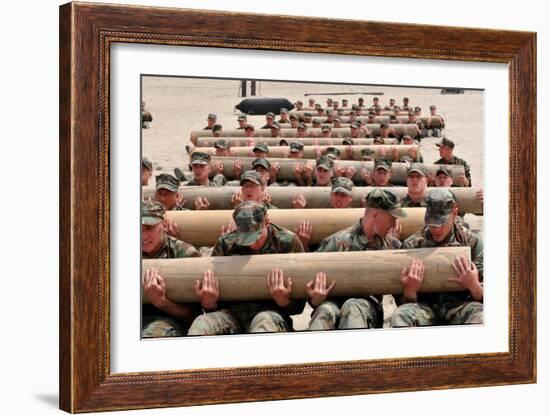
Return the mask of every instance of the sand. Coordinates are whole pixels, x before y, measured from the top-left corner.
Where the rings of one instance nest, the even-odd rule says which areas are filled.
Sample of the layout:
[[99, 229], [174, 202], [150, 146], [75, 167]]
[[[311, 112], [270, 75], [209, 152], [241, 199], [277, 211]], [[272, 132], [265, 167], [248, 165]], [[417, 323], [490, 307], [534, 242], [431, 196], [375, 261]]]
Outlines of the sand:
[[[189, 144], [190, 131], [204, 128], [208, 113], [217, 113], [219, 123], [226, 129], [237, 128], [237, 113], [233, 109], [243, 98], [239, 97], [240, 81], [160, 77], [144, 77], [142, 84], [143, 98], [147, 109], [154, 118], [147, 129], [142, 129], [142, 154], [154, 163], [155, 175], [163, 172], [172, 173], [175, 166], [187, 170], [188, 160], [184, 145]], [[435, 104], [446, 123], [445, 135], [456, 143], [454, 155], [466, 160], [470, 164], [472, 181], [475, 186], [483, 186], [483, 92], [467, 90], [462, 94], [440, 94], [441, 88], [423, 88], [340, 85], [306, 83], [260, 82], [258, 92], [261, 97], [286, 98], [293, 102], [299, 99], [306, 102], [310, 95], [324, 106], [327, 96], [340, 100], [347, 97], [350, 104], [357, 102], [358, 96], [364, 96], [366, 106], [371, 104], [373, 96], [367, 94], [355, 95], [351, 92], [383, 92], [379, 96], [381, 105], [386, 105], [391, 97], [400, 105], [404, 96], [410, 97], [409, 105], [422, 107], [422, 115], [429, 115], [429, 105]], [[430, 163], [440, 158], [435, 144], [440, 139], [429, 137], [422, 140], [421, 147], [425, 162]], [[308, 306], [302, 315], [294, 317], [295, 329], [305, 329], [311, 310]], [[482, 230], [483, 220], [481, 216], [465, 215], [473, 230]], [[392, 296], [385, 296], [384, 303], [386, 321], [394, 307]], [[265, 124], [265, 116], [248, 116], [248, 122], [259, 128]], [[345, 92], [350, 95], [322, 95], [331, 92]]]

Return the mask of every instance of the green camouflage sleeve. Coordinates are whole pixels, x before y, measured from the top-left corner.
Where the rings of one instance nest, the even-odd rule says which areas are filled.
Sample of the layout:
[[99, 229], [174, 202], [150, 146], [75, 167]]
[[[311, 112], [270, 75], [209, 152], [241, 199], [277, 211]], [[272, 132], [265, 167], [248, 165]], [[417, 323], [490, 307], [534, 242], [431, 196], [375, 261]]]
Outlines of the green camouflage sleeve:
[[409, 237], [402, 243], [401, 248], [402, 249], [413, 249], [420, 248], [422, 243], [422, 238], [420, 237], [419, 236], [417, 232]]
[[294, 236], [291, 244], [291, 249], [289, 253], [303, 253], [306, 251], [305, 250], [302, 243], [299, 238], [295, 235]]
[[320, 244], [316, 252], [342, 252], [349, 251], [351, 245], [350, 241], [346, 238], [340, 237], [342, 236], [337, 234], [328, 237], [323, 240]]
[[480, 281], [483, 283], [483, 243], [482, 239], [476, 236], [475, 241], [471, 246], [471, 255], [472, 261], [478, 269]]
[[211, 254], [211, 256], [226, 256], [227, 248], [223, 237], [219, 237], [217, 242]]
[[216, 174], [212, 179], [212, 181], [215, 185], [216, 186], [222, 186], [226, 185], [227, 181], [226, 177], [222, 174], [218, 173], [220, 174]]

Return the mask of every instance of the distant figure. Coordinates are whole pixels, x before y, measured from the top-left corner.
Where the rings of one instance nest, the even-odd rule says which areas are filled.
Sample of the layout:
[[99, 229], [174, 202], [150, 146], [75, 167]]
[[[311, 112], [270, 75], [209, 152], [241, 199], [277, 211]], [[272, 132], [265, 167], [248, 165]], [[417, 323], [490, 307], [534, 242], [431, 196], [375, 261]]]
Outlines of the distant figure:
[[149, 128], [149, 124], [153, 119], [151, 113], [145, 109], [145, 102], [141, 100], [141, 112], [142, 124], [142, 128]]
[[151, 161], [150, 161], [146, 158], [142, 158], [141, 171], [141, 185], [146, 187], [149, 183], [149, 181], [152, 176], [153, 166]]

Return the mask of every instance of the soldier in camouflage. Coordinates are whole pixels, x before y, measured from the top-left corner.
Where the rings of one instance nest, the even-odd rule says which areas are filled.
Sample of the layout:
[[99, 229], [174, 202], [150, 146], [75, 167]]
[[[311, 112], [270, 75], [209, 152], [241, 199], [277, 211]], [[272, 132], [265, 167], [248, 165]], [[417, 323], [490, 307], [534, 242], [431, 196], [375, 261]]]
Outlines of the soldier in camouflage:
[[[142, 279], [143, 287], [143, 294], [151, 303], [142, 305], [142, 337], [163, 337], [182, 336], [194, 317], [198, 314], [198, 310], [191, 305], [175, 303], [166, 297], [166, 285], [163, 278], [156, 269], [147, 269]], [[142, 236], [142, 259], [167, 258], [187, 258], [200, 256], [199, 251], [190, 244], [169, 236], [166, 232], [167, 223], [165, 216], [165, 207], [161, 202], [149, 201], [141, 204], [142, 222], [141, 230]]]
[[184, 201], [182, 196], [179, 191], [180, 180], [174, 176], [167, 174], [161, 174], [155, 177], [156, 188], [154, 197], [155, 201], [162, 203], [167, 210], [187, 210], [184, 206], [186, 202]]
[[[249, 170], [242, 173], [240, 181], [241, 189], [238, 193], [233, 194], [230, 201], [234, 209], [244, 201], [256, 201], [264, 204], [267, 209], [277, 209], [277, 207], [271, 204], [267, 199], [268, 196], [265, 187], [265, 180], [261, 173], [254, 170]], [[266, 159], [256, 159], [258, 160], [267, 161]]]
[[[189, 164], [189, 168], [193, 174], [193, 179], [184, 184], [187, 186], [222, 186], [226, 184], [227, 180], [223, 174], [223, 166], [221, 162], [217, 162], [214, 167], [217, 172], [211, 180], [209, 177], [213, 169], [211, 162], [211, 158], [209, 154], [202, 152], [196, 151], [191, 154], [191, 159]], [[210, 205], [206, 197], [197, 197], [194, 202], [196, 210], [208, 210]], [[181, 171], [180, 174], [180, 179], [183, 179]]]
[[462, 177], [462, 186], [472, 187], [470, 168], [468, 163], [464, 160], [453, 155], [455, 144], [453, 141], [447, 138], [443, 138], [440, 143], [436, 143], [436, 146], [439, 147], [440, 159], [434, 162], [434, 164], [456, 165], [460, 165], [464, 166], [465, 176], [466, 177]]
[[141, 185], [146, 187], [149, 183], [149, 181], [152, 176], [153, 166], [151, 161], [150, 161], [146, 158], [142, 158], [141, 171]]
[[[401, 248], [401, 242], [387, 233], [396, 225], [396, 219], [406, 216], [405, 212], [400, 208], [398, 198], [394, 192], [386, 189], [374, 189], [364, 197], [365, 212], [359, 223], [326, 238], [321, 243], [316, 252], [334, 252], [397, 249]], [[366, 298], [329, 298], [330, 292], [335, 282], [327, 287], [326, 280], [326, 274], [321, 272], [316, 275], [315, 281], [311, 281], [307, 284], [306, 289], [310, 304], [314, 309], [308, 329], [313, 330], [364, 328], [382, 327], [383, 313], [381, 302], [381, 297], [370, 296]]]
[[407, 170], [407, 194], [401, 201], [401, 207], [426, 207], [426, 194], [428, 183], [427, 172], [423, 165], [414, 162]]
[[427, 248], [451, 246], [469, 246], [471, 250], [471, 262], [464, 257], [456, 257], [452, 265], [458, 277], [452, 279], [464, 288], [463, 292], [440, 293], [418, 293], [421, 287], [424, 273], [424, 266], [421, 260], [415, 259], [409, 269], [403, 269], [400, 278], [404, 290], [402, 296], [396, 298], [399, 305], [392, 315], [391, 320], [392, 327], [421, 326], [444, 324], [483, 324], [483, 243], [480, 238], [457, 222], [457, 205], [455, 197], [450, 191], [443, 189], [433, 189], [426, 199], [425, 227], [405, 240], [402, 247], [406, 249]]
[[216, 122], [217, 120], [217, 115], [212, 113], [210, 113], [207, 118], [207, 126], [203, 128], [205, 129], [203, 130], [212, 130], [212, 128]]
[[368, 186], [381, 187], [391, 187], [392, 185], [390, 181], [391, 177], [392, 161], [379, 158], [375, 160], [372, 174], [365, 168], [361, 169], [361, 176], [363, 180]]
[[[267, 284], [272, 300], [265, 301], [217, 303], [217, 311], [206, 313], [198, 317], [193, 323], [189, 330], [189, 335], [205, 335], [268, 332], [284, 332], [293, 330], [290, 315], [302, 313], [305, 301], [291, 299], [292, 283], [290, 278], [285, 280], [282, 270], [275, 268], [267, 275]], [[213, 251], [212, 256], [251, 255], [281, 253], [303, 253], [304, 249], [298, 237], [292, 232], [270, 223], [266, 207], [261, 203], [249, 201], [245, 201], [238, 206], [232, 214], [237, 229], [220, 237]]]

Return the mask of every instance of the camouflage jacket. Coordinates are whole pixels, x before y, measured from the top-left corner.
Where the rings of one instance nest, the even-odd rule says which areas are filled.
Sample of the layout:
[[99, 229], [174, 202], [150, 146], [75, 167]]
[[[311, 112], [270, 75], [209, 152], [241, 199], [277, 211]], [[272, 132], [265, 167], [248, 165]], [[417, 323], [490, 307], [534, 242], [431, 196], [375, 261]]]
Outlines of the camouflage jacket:
[[[264, 254], [304, 253], [303, 245], [295, 233], [278, 226], [270, 223], [269, 225], [268, 236], [266, 243], [259, 251], [252, 251], [248, 246], [240, 246], [236, 244], [235, 232], [228, 233], [220, 237], [213, 250], [212, 256], [251, 255]], [[305, 300], [292, 300], [289, 305], [284, 308], [279, 307], [274, 300], [247, 302], [222, 302], [218, 305], [218, 309], [227, 308], [233, 313], [238, 316], [246, 315], [249, 317], [262, 311], [269, 310], [278, 311], [285, 319], [291, 328], [292, 322], [289, 315], [296, 314], [300, 314], [303, 310], [305, 304]]]
[[416, 202], [411, 199], [408, 193], [401, 201], [401, 207], [407, 208], [420, 207], [425, 207], [427, 206], [425, 198], [421, 200]]
[[[403, 242], [403, 249], [429, 248], [438, 247], [467, 246], [471, 247], [471, 259], [478, 269], [481, 283], [483, 283], [483, 241], [471, 231], [463, 226], [456, 220], [453, 228], [447, 239], [441, 242], [436, 242], [431, 235], [428, 227], [425, 227], [412, 235]], [[417, 297], [417, 302], [429, 304], [439, 317], [443, 318], [448, 311], [462, 304], [467, 301], [471, 301], [471, 297], [468, 291], [460, 292], [438, 293], [419, 293]], [[397, 299], [398, 303], [402, 303], [402, 299]]]
[[[213, 178], [208, 180], [208, 186], [221, 186], [225, 185], [227, 181], [225, 177], [221, 174], [216, 174]], [[201, 184], [196, 181], [194, 180], [196, 179], [193, 179], [184, 184], [186, 186], [201, 186]]]
[[464, 160], [455, 156], [453, 156], [453, 158], [449, 161], [446, 160], [442, 158], [434, 162], [434, 164], [456, 165], [460, 165], [464, 166], [465, 176], [468, 179], [470, 188], [472, 185], [471, 177], [470, 172], [470, 168], [467, 162]]
[[150, 255], [142, 252], [142, 258], [145, 259], [174, 258], [182, 258], [197, 257], [201, 256], [198, 250], [192, 245], [186, 242], [177, 239], [165, 234], [164, 240], [162, 245], [158, 251], [154, 254]]

